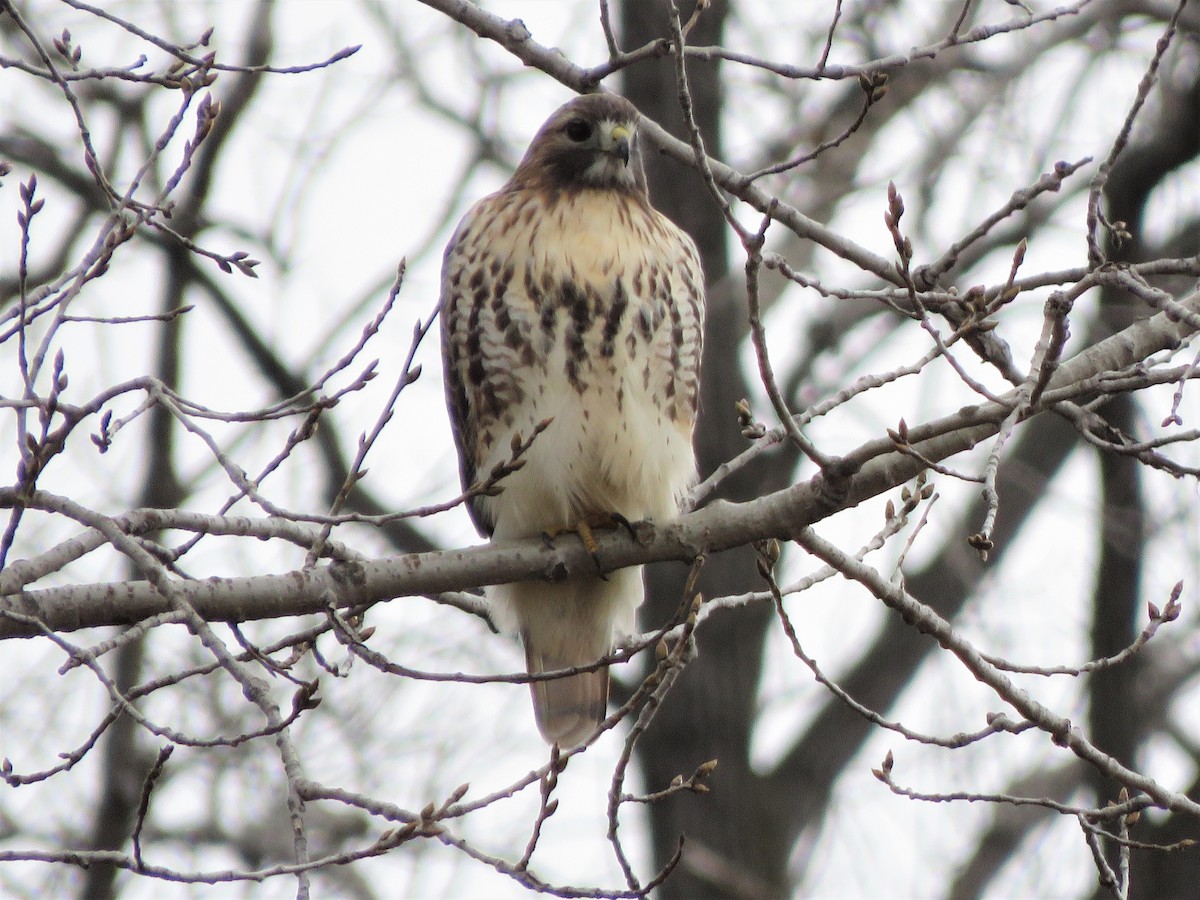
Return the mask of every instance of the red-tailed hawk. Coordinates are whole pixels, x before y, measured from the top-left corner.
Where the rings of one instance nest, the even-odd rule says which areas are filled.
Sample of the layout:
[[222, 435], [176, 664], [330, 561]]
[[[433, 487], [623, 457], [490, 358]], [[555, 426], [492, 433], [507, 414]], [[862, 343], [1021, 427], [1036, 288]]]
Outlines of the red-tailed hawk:
[[[703, 275], [693, 240], [651, 206], [636, 146], [638, 112], [624, 98], [598, 94], [577, 97], [557, 110], [539, 130], [513, 176], [501, 190], [479, 201], [461, 221], [445, 252], [441, 286], [442, 345], [447, 399], [465, 488], [511, 457], [513, 436], [528, 439], [543, 420], [552, 420], [524, 455], [525, 466], [501, 480], [497, 496], [475, 496], [469, 511], [481, 532], [503, 540], [611, 525], [615, 517], [666, 520], [678, 513], [678, 499], [695, 474], [692, 431], [696, 417], [704, 308]], [[496, 623], [520, 636], [530, 674], [588, 665], [610, 652], [617, 636], [632, 633], [644, 592], [640, 567], [608, 574], [586, 574], [558, 583], [535, 581], [498, 586], [488, 594]], [[569, 748], [585, 742], [605, 715], [609, 680], [607, 667], [531, 684], [537, 724], [546, 740]]]

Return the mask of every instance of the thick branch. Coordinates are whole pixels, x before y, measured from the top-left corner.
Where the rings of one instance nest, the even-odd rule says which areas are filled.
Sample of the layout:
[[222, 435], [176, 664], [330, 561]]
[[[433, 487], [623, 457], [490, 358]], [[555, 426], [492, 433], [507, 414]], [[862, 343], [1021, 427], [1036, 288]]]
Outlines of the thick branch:
[[[533, 578], [560, 579], [574, 572], [593, 571], [596, 563], [577, 539], [561, 540], [550, 548], [537, 538], [513, 542], [498, 542], [477, 548], [406, 555], [371, 562], [341, 564], [283, 574], [177, 583], [179, 592], [207, 621], [234, 621], [318, 613], [328, 606], [355, 607], [396, 597], [429, 594]], [[638, 540], [616, 531], [599, 537], [598, 561], [604, 571], [657, 561], [694, 559], [699, 553], [726, 549], [770, 538], [789, 540], [805, 527], [904, 483], [920, 472], [924, 464], [910, 452], [897, 452], [888, 437], [866, 443], [842, 459], [846, 472], [852, 472], [845, 495], [834, 497], [820, 476], [746, 503], [717, 502], [659, 527], [643, 526]], [[34, 618], [53, 631], [132, 623], [172, 610], [172, 605], [147, 582], [73, 586], [30, 591], [0, 599], [0, 637], [30, 636], [40, 632], [33, 624], [4, 616], [6, 610]], [[1190, 322], [1162, 312], [1086, 349], [1061, 366], [1043, 395], [1041, 409], [1080, 394], [1101, 373], [1120, 370], [1173, 347], [1194, 330]], [[939, 461], [971, 447], [994, 434], [1011, 409], [1004, 403], [984, 403], [908, 430], [909, 445], [925, 460]], [[22, 502], [27, 508], [56, 507], [55, 498], [41, 493], [21, 498], [12, 490], [0, 491], [0, 507]], [[1200, 291], [1181, 302], [1183, 309], [1200, 312]]]

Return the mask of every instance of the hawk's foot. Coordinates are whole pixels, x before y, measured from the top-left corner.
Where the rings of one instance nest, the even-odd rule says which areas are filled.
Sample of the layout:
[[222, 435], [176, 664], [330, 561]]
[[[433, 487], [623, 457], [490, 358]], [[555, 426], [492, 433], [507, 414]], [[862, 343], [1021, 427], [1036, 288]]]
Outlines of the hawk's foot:
[[592, 530], [592, 526], [587, 521], [581, 519], [574, 528], [595, 564], [598, 576], [603, 580], [608, 580], [602, 568], [598, 553], [599, 548]]
[[598, 555], [599, 549], [593, 529], [604, 529], [616, 527], [624, 528], [635, 541], [641, 542], [638, 529], [639, 523], [632, 522], [622, 514], [617, 512], [594, 514], [578, 520], [573, 526], [553, 531], [545, 531], [540, 535], [547, 546], [551, 546], [554, 539], [564, 534], [573, 533], [578, 536], [595, 563], [598, 575], [602, 580], [607, 580]]

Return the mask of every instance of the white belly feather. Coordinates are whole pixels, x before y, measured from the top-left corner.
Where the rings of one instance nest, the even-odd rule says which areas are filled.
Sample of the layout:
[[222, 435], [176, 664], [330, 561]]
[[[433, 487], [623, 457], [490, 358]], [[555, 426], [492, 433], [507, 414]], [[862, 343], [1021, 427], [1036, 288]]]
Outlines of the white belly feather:
[[[581, 394], [562, 381], [545, 380], [530, 389], [507, 432], [503, 432], [482, 472], [507, 459], [513, 435], [530, 436], [536, 424], [550, 417], [551, 425], [536, 439], [525, 456], [526, 465], [503, 481], [501, 494], [489, 500], [497, 538], [521, 537], [571, 528], [582, 519], [615, 512], [634, 522], [646, 518], [665, 520], [677, 514], [677, 499], [695, 475], [690, 433], [668, 420], [657, 406], [631, 385], [629, 376], [623, 373], [608, 383], [593, 384]], [[618, 412], [616, 397], [623, 382], [625, 388], [622, 406]]]
[[[687, 288], [678, 272], [651, 258], [653, 237], [641, 227], [630, 228], [617, 201], [582, 198], [558, 204], [556, 215], [571, 221], [547, 222], [533, 232], [532, 240], [513, 247], [509, 258], [514, 270], [509, 315], [523, 320], [536, 352], [535, 364], [512, 367], [520, 399], [510, 407], [478, 471], [485, 472], [509, 458], [514, 435], [528, 438], [539, 421], [553, 420], [525, 455], [526, 465], [502, 481], [503, 493], [487, 500], [497, 538], [528, 536], [570, 528], [581, 520], [615, 512], [634, 522], [648, 517], [664, 520], [677, 514], [677, 501], [695, 476], [695, 463], [691, 442], [692, 410], [681, 415], [681, 401], [665, 394], [682, 395], [681, 375], [672, 368], [670, 307], [685, 304]], [[583, 342], [577, 384], [566, 377], [572, 351], [567, 336], [574, 325], [570, 308], [558, 305], [552, 333], [543, 328], [545, 298], [531, 297], [517, 288], [524, 283], [540, 284], [547, 272], [572, 272], [581, 291], [588, 291], [596, 308], [589, 326], [576, 337]], [[609, 357], [602, 353], [605, 319], [618, 292], [628, 305], [613, 335], [608, 335]], [[701, 323], [693, 318], [687, 321], [683, 339], [698, 349]], [[551, 236], [565, 233], [574, 235], [569, 247]], [[674, 228], [664, 220], [657, 226]], [[638, 265], [644, 274], [635, 279]]]

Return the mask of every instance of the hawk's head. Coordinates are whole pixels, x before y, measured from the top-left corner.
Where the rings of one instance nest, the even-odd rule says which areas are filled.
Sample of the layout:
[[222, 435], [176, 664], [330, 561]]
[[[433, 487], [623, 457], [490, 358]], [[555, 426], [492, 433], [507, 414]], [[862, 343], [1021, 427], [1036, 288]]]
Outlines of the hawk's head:
[[538, 131], [514, 176], [515, 183], [534, 184], [552, 191], [576, 191], [589, 188], [617, 190], [645, 194], [645, 180], [636, 144], [638, 112], [629, 101], [611, 94], [592, 94], [577, 97], [560, 107]]

